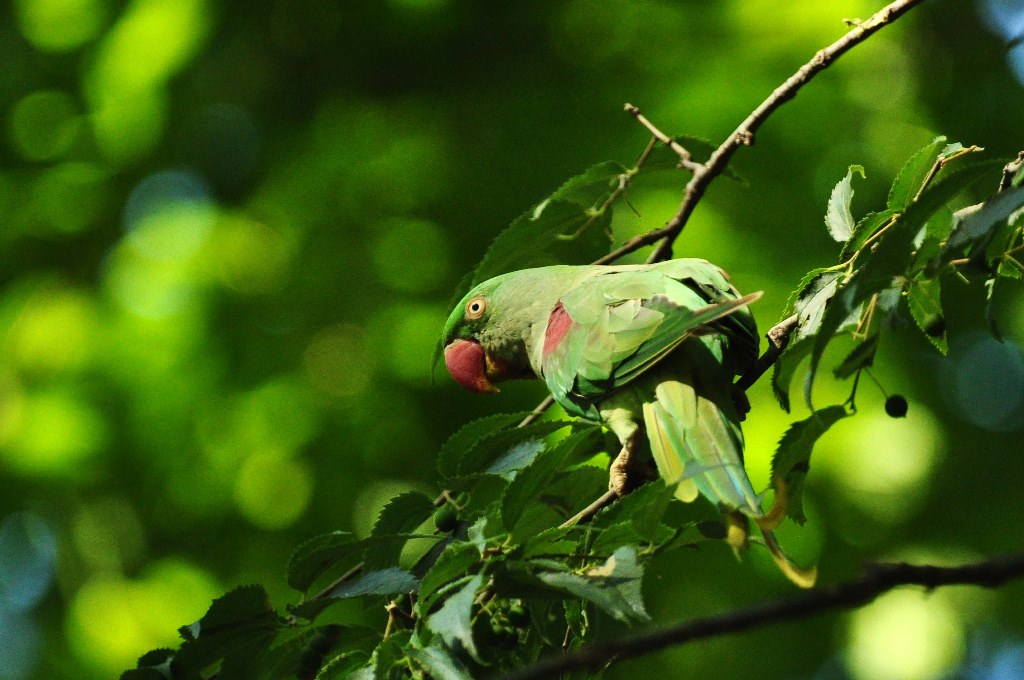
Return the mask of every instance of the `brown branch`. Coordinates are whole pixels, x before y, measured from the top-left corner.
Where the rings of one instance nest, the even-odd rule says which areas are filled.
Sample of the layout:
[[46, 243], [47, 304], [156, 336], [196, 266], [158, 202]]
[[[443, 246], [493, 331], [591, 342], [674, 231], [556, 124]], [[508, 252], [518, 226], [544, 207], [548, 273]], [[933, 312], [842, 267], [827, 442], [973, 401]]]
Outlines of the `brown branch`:
[[693, 161], [692, 156], [688, 150], [675, 140], [663, 132], [651, 123], [641, 112], [639, 108], [627, 102], [624, 108], [629, 113], [639, 122], [650, 131], [654, 138], [668, 147], [680, 157], [679, 167], [687, 169], [692, 172], [704, 167], [703, 164]]
[[505, 676], [509, 680], [535, 680], [577, 670], [594, 670], [614, 661], [642, 656], [674, 645], [741, 632], [764, 625], [800, 619], [835, 609], [850, 609], [865, 605], [884, 593], [900, 586], [917, 585], [929, 590], [946, 585], [971, 585], [994, 588], [1024, 576], [1024, 553], [1017, 553], [962, 566], [946, 567], [900, 563], [868, 565], [861, 578], [714, 616], [694, 618], [666, 628], [628, 637], [613, 638], [571, 653], [548, 657], [525, 669]]
[[649, 256], [648, 263], [670, 258], [673, 243], [685, 226], [711, 181], [725, 170], [731, 157], [739, 147], [752, 145], [757, 131], [767, 118], [784, 103], [794, 97], [802, 86], [850, 49], [924, 0], [895, 0], [865, 21], [856, 23], [854, 28], [837, 41], [818, 52], [792, 76], [781, 85], [739, 125], [733, 133], [716, 149], [705, 163], [693, 169], [693, 174], [686, 186], [683, 199], [676, 213], [660, 231], [665, 232], [660, 242]]
[[769, 342], [765, 352], [760, 356], [752, 367], [742, 375], [736, 383], [736, 387], [744, 391], [750, 388], [778, 359], [788, 344], [790, 336], [798, 324], [798, 316], [794, 314], [771, 328], [766, 335]]

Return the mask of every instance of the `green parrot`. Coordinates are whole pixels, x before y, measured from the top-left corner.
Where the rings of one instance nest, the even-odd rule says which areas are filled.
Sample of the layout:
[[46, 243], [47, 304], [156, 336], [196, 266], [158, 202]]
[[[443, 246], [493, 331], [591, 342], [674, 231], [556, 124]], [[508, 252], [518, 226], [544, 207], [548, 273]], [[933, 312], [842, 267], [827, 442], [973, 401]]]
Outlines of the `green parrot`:
[[740, 401], [747, 408], [742, 393], [732, 389], [733, 377], [748, 369], [758, 356], [759, 337], [748, 305], [762, 294], [739, 296], [721, 269], [704, 260], [687, 258], [646, 265], [596, 266], [549, 266], [506, 273], [476, 285], [453, 310], [444, 327], [442, 342], [446, 367], [456, 382], [475, 393], [497, 392], [494, 383], [511, 378], [543, 378], [554, 400], [570, 414], [603, 423], [623, 446], [610, 468], [610, 489], [621, 496], [642, 482], [644, 463], [652, 458], [662, 479], [675, 487], [675, 496], [687, 503], [702, 495], [722, 510], [729, 530], [727, 541], [738, 550], [746, 547], [748, 518], [758, 523], [765, 541], [781, 570], [797, 585], [810, 588], [816, 578], [816, 570], [799, 568], [782, 550], [771, 531], [778, 522], [779, 512], [764, 513], [743, 467]]

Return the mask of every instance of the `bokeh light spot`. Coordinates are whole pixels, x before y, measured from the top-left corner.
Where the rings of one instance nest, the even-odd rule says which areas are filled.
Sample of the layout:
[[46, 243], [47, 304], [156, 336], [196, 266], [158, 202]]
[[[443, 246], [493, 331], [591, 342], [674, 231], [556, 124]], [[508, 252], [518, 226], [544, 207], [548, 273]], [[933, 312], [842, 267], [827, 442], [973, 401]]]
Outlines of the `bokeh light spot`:
[[89, 460], [100, 452], [107, 440], [107, 425], [98, 411], [80, 396], [66, 389], [55, 388], [50, 390], [24, 395], [5, 445], [0, 450], [0, 457], [13, 469], [28, 475], [50, 475], [77, 476], [89, 474]]
[[25, 38], [41, 50], [60, 52], [72, 50], [88, 42], [100, 32], [107, 14], [107, 3], [103, 0], [15, 0], [15, 8], [20, 28]]
[[428, 383], [431, 378], [431, 358], [440, 334], [445, 312], [443, 308], [427, 305], [395, 305], [388, 308], [375, 322], [375, 336], [388, 339], [387, 361], [392, 373], [403, 380], [413, 382]]
[[141, 519], [132, 504], [122, 497], [107, 497], [98, 499], [79, 508], [71, 522], [71, 535], [78, 553], [91, 571], [104, 571], [110, 573], [121, 573], [141, 559], [144, 550], [145, 534]]
[[26, 512], [19, 512], [7, 516], [0, 524], [0, 613], [17, 614], [31, 609], [36, 606], [49, 590], [53, 580], [56, 551], [56, 541], [46, 522], [40, 516]]
[[207, 238], [216, 217], [215, 205], [208, 186], [202, 179], [193, 173], [181, 171], [166, 171], [151, 175], [139, 182], [128, 197], [124, 210], [124, 227], [128, 233], [127, 242], [139, 252], [155, 260], [169, 260], [185, 258], [194, 253]]
[[293, 248], [290, 243], [280, 231], [271, 228], [264, 224], [235, 215], [225, 215], [218, 221], [211, 239], [216, 262], [222, 282], [230, 288], [241, 293], [252, 295], [269, 292], [278, 289], [286, 278]]
[[0, 656], [0, 680], [20, 680], [31, 677], [39, 661], [41, 654], [41, 640], [40, 627], [33, 616], [22, 614], [11, 614], [0, 609], [0, 648], [3, 652]]
[[16, 147], [26, 160], [35, 161], [51, 160], [63, 154], [70, 148], [81, 126], [81, 122], [75, 102], [69, 95], [60, 91], [49, 90], [34, 92], [20, 99], [12, 109], [10, 123], [10, 132]]
[[220, 594], [221, 588], [207, 572], [186, 562], [175, 560], [164, 560], [154, 564], [136, 581], [114, 576], [100, 576], [90, 579], [75, 593], [69, 608], [66, 624], [69, 641], [77, 656], [97, 672], [97, 677], [115, 677], [124, 670], [135, 666], [136, 659], [149, 649], [177, 646], [177, 628], [200, 618], [209, 606], [211, 600]]
[[124, 309], [144, 319], [161, 320], [180, 314], [186, 309], [190, 312], [197, 312], [199, 297], [196, 280], [182, 261], [157, 261], [143, 256], [133, 249], [121, 247], [115, 250], [108, 259], [104, 281], [114, 298]]
[[1024, 426], [1024, 362], [1020, 348], [1011, 341], [1001, 342], [989, 335], [978, 331], [951, 339], [948, 359], [940, 365], [940, 387], [951, 412], [980, 427], [991, 431], [1008, 431]]
[[850, 503], [879, 520], [889, 522], [906, 521], [910, 513], [919, 506], [927, 491], [929, 479], [946, 450], [940, 424], [922, 403], [911, 402], [907, 418], [893, 419], [877, 411], [869, 413], [864, 410], [856, 416], [856, 424], [846, 428], [842, 422], [826, 434], [816, 447], [820, 452], [814, 459], [815, 473], [834, 479], [836, 488]]
[[106, 201], [109, 187], [106, 183], [108, 175], [100, 166], [81, 162], [67, 162], [49, 168], [41, 173], [32, 188], [32, 211], [46, 227], [60, 233], [74, 233], [83, 231], [95, 223]]
[[361, 394], [369, 386], [373, 371], [373, 357], [367, 349], [365, 334], [360, 327], [350, 324], [339, 324], [321, 330], [312, 338], [303, 355], [303, 363], [308, 380], [316, 389], [335, 397], [351, 397]]
[[10, 328], [8, 355], [19, 368], [33, 374], [51, 376], [67, 371], [79, 371], [88, 365], [94, 355], [98, 321], [95, 303], [91, 297], [74, 289], [57, 286], [43, 286], [27, 299]]
[[965, 642], [962, 621], [956, 609], [948, 599], [938, 592], [930, 593], [908, 590], [896, 590], [881, 596], [874, 602], [853, 613], [851, 617], [848, 647], [845, 654], [846, 665], [854, 680], [929, 680], [944, 677], [958, 665], [964, 654]]
[[432, 222], [423, 220], [401, 219], [392, 219], [381, 222], [378, 228], [380, 234], [373, 252], [373, 259], [381, 283], [401, 292], [418, 293], [435, 288], [445, 277], [449, 268], [449, 251], [446, 239], [440, 228]]
[[301, 516], [308, 504], [313, 490], [313, 477], [305, 465], [298, 461], [292, 460], [275, 452], [263, 451], [252, 455], [243, 463], [237, 478], [234, 497], [240, 513], [256, 526], [270, 530], [282, 529], [290, 525]]
[[205, 37], [208, 25], [205, 0], [133, 0], [106, 38], [97, 56], [96, 69], [106, 86], [127, 93], [149, 88], [162, 83], [181, 68], [195, 53]]

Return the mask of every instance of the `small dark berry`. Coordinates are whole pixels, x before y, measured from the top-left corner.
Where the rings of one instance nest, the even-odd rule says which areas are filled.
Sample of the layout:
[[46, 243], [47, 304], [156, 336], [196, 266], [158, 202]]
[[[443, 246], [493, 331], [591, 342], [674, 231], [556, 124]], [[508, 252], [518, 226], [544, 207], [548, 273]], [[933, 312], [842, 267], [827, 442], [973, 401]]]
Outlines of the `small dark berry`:
[[906, 417], [908, 410], [908, 401], [901, 395], [892, 395], [887, 398], [885, 404], [885, 411], [890, 417], [897, 418]]
[[941, 337], [945, 332], [945, 319], [941, 316], [936, 316], [928, 321], [925, 327], [926, 334], [931, 337]]

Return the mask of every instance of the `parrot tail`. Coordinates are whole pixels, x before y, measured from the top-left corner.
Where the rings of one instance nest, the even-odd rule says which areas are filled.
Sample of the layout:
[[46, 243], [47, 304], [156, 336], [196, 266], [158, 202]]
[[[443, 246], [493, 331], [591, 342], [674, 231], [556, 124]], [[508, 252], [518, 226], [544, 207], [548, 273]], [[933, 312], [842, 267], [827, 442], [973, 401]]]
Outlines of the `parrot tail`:
[[[782, 548], [772, 530], [773, 526], [766, 516], [755, 518], [763, 538], [763, 543], [768, 549], [781, 572], [793, 583], [801, 588], [810, 588], [815, 585], [817, 574], [816, 566], [805, 568], [798, 565]], [[749, 535], [749, 521], [746, 515], [738, 510], [723, 512], [723, 517], [726, 527], [725, 541], [732, 547], [736, 557], [740, 558], [751, 542]]]
[[807, 589], [814, 586], [817, 578], [817, 568], [813, 565], [807, 568], [800, 567], [787, 555], [778, 542], [772, 531], [762, 529], [762, 535], [765, 543], [778, 567], [789, 580], [799, 587]]

